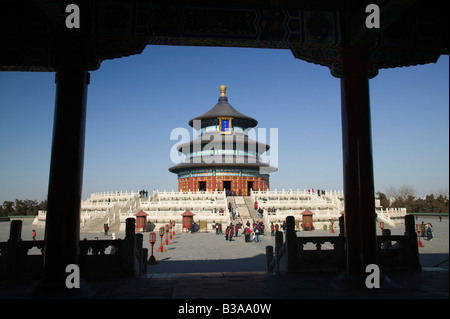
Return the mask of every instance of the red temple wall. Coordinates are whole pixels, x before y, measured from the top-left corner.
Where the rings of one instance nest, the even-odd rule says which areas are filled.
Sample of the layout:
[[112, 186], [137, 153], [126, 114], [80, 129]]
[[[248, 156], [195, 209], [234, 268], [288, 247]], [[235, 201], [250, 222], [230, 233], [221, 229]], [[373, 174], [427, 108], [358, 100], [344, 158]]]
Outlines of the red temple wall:
[[193, 191], [197, 191], [200, 187], [200, 182], [205, 182], [205, 186], [207, 191], [213, 191], [217, 189], [223, 190], [224, 186], [224, 182], [231, 182], [231, 191], [234, 191], [236, 195], [248, 196], [249, 195], [247, 187], [248, 187], [248, 182], [253, 182], [253, 189], [257, 190], [258, 189], [265, 190], [269, 190], [269, 179], [264, 177], [240, 176], [204, 176], [200, 177], [192, 177], [182, 178], [178, 179], [178, 191], [182, 192]]

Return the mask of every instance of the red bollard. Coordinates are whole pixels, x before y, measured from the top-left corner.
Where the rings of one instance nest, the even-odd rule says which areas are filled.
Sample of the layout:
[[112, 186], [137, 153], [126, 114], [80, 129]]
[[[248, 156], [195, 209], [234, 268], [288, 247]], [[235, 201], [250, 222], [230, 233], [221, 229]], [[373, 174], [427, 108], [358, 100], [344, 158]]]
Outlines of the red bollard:
[[148, 261], [148, 264], [153, 265], [159, 263], [156, 260], [156, 259], [153, 254], [153, 248], [156, 241], [156, 236], [155, 232], [150, 232], [149, 235], [149, 241], [151, 245], [152, 249], [152, 252], [150, 257]]
[[173, 225], [172, 227], [172, 221], [169, 221], [169, 234], [170, 232], [169, 239], [172, 240], [173, 239], [172, 234], [172, 229]]
[[169, 227], [169, 225], [167, 224], [165, 225], [166, 239], [164, 243], [166, 245], [171, 245], [171, 244], [168, 239]]
[[416, 224], [416, 228], [418, 235], [418, 247], [424, 247], [424, 246], [420, 239], [421, 235], [420, 237], [421, 229], [421, 224]]
[[166, 252], [166, 251], [163, 246], [163, 241], [164, 231], [164, 227], [160, 227], [159, 232], [159, 233], [161, 240], [161, 244], [157, 251], [158, 252]]
[[175, 236], [176, 235], [175, 230], [175, 225], [176, 223], [173, 219], [172, 223], [173, 229], [173, 236]]

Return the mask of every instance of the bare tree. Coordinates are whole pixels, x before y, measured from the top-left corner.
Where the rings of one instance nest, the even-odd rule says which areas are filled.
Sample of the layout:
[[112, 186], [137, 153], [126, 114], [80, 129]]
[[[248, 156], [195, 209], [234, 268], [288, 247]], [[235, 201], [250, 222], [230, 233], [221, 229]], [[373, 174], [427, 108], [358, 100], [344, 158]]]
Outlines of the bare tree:
[[385, 193], [388, 198], [391, 197], [400, 198], [404, 200], [405, 200], [411, 197], [415, 198], [416, 191], [414, 187], [412, 186], [404, 185], [397, 188], [393, 186], [386, 187], [386, 189]]

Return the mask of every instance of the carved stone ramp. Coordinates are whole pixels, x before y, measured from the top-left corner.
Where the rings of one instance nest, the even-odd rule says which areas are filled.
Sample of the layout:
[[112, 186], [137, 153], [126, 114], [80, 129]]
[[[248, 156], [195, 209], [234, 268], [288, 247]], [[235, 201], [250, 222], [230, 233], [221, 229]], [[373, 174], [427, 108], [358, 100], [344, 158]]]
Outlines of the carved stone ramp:
[[239, 214], [243, 224], [246, 225], [247, 221], [251, 222], [249, 223], [251, 224], [253, 223], [253, 219], [250, 214], [249, 210], [246, 204], [245, 200], [243, 196], [235, 196], [235, 201], [236, 207], [239, 211]]

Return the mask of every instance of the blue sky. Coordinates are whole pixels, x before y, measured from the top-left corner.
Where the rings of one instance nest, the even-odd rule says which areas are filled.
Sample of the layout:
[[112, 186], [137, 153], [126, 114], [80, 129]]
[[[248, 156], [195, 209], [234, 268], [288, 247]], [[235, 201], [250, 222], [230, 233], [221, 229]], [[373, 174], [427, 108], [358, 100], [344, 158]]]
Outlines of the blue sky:
[[[103, 62], [99, 70], [91, 72], [91, 83], [88, 89], [86, 140], [83, 191], [83, 200], [93, 192], [148, 189], [177, 189], [177, 177], [167, 169], [175, 164], [170, 161], [170, 150], [177, 140], [170, 140], [170, 132], [177, 127], [184, 127], [193, 133], [187, 122], [212, 108], [218, 101], [220, 84], [226, 84], [229, 103], [241, 112], [258, 120], [258, 128], [278, 128], [278, 172], [271, 176], [271, 189], [343, 189], [341, 116], [340, 111], [340, 80], [331, 76], [328, 68], [295, 59], [289, 50], [148, 46], [141, 55]], [[370, 83], [375, 186], [376, 191], [384, 192], [388, 187], [413, 186], [418, 196], [449, 189], [449, 56], [442, 56], [436, 64], [383, 70]], [[0, 72], [0, 204], [5, 200], [28, 199], [42, 200], [47, 196], [55, 93], [54, 73], [30, 73]]]

